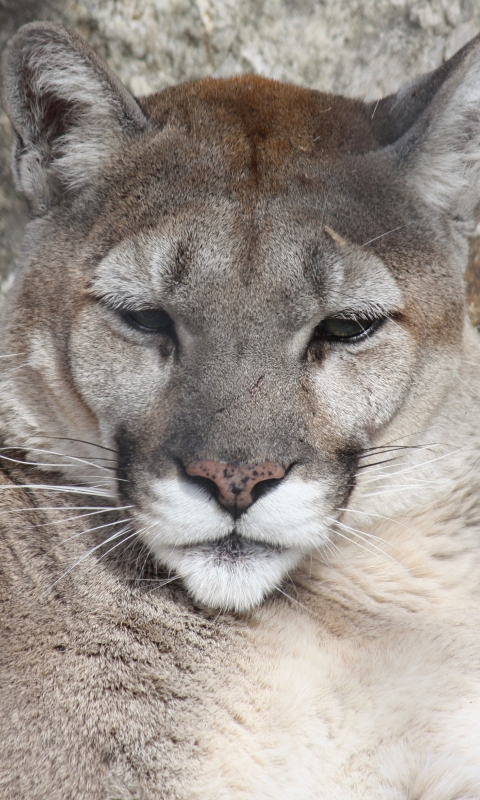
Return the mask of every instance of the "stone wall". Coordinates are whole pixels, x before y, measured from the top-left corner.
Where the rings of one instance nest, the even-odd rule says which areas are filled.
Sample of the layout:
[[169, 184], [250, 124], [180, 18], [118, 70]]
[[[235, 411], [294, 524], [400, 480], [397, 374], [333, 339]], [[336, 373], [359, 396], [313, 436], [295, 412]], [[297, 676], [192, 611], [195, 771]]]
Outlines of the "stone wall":
[[[135, 94], [144, 94], [182, 80], [208, 75], [221, 76], [251, 72], [304, 84], [317, 88], [372, 99], [395, 90], [404, 82], [440, 64], [480, 30], [480, 3], [476, 0], [82, 0], [0, 0], [0, 48], [21, 24], [36, 19], [58, 20], [84, 35]], [[6, 280], [18, 256], [26, 211], [23, 201], [14, 191], [8, 165], [11, 139], [7, 120], [0, 110], [0, 277]], [[480, 323], [480, 244], [475, 243], [467, 279], [471, 295], [471, 308]]]

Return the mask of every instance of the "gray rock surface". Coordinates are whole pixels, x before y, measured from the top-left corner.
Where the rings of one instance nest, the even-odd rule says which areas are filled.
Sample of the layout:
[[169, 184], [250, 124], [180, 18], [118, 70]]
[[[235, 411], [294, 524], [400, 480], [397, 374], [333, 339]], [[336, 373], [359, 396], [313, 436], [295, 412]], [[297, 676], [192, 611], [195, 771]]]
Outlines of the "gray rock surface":
[[[207, 75], [222, 76], [252, 72], [317, 88], [372, 99], [396, 90], [400, 84], [440, 64], [480, 30], [480, 2], [476, 0], [0, 0], [0, 49], [21, 23], [37, 19], [59, 20], [84, 35], [136, 95], [145, 94], [176, 82]], [[18, 255], [26, 211], [23, 201], [14, 191], [8, 165], [11, 140], [6, 117], [0, 113], [0, 277], [5, 278], [13, 268]]]

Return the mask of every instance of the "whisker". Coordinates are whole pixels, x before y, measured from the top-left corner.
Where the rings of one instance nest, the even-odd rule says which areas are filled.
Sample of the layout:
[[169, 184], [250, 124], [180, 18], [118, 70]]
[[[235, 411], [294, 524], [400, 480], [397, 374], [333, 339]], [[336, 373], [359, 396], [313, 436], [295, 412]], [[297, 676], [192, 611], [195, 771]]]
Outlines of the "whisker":
[[[367, 544], [367, 543], [387, 558], [388, 558], [397, 564], [399, 563], [391, 556], [383, 550], [370, 539], [386, 544], [385, 540], [380, 537], [358, 530], [337, 520], [335, 524], [340, 526], [344, 530], [359, 538]], [[391, 543], [390, 543], [399, 553], [401, 549]]]
[[300, 607], [309, 614], [312, 615], [312, 612], [306, 606], [295, 599], [285, 591], [278, 586], [277, 585], [274, 589], [283, 595], [290, 601], [294, 603]]
[[48, 436], [48, 438], [53, 440], [68, 441], [85, 444], [91, 446], [111, 452], [118, 455], [118, 450], [99, 444], [96, 442], [92, 442], [75, 438], [70, 437]]
[[[401, 442], [407, 439], [421, 434], [425, 432], [425, 428], [421, 428], [413, 431], [412, 432], [388, 441], [383, 444], [378, 446], [382, 448], [387, 447], [396, 443]], [[422, 447], [427, 447], [431, 444], [422, 444], [420, 445], [404, 445], [404, 447], [409, 447], [413, 448]], [[371, 449], [376, 449], [375, 447]]]
[[374, 513], [366, 511], [362, 511], [352, 508], [344, 508], [340, 507], [336, 510], [343, 512], [350, 512], [367, 516], [375, 517], [395, 524], [409, 531], [412, 529], [395, 519], [379, 514]]
[[409, 491], [424, 487], [431, 485], [434, 485], [438, 487], [455, 485], [456, 481], [452, 479], [447, 479], [443, 481], [423, 481], [416, 484], [400, 485], [394, 485], [383, 489], [379, 489], [373, 492], [365, 493], [362, 494], [362, 498], [377, 497], [394, 492], [409, 490]]
[[[386, 558], [388, 558], [396, 563], [394, 558], [393, 559], [378, 548], [377, 547], [378, 553], [366, 546], [366, 545], [354, 540], [345, 534], [335, 529], [334, 533], [340, 537], [364, 550], [370, 554], [374, 556], [380, 554]], [[374, 545], [371, 546], [374, 547]]]
[[468, 384], [468, 383], [458, 376], [457, 377], [457, 378], [461, 384], [462, 383], [475, 397], [480, 397], [480, 394]]
[[128, 526], [121, 530], [117, 532], [103, 542], [91, 549], [86, 553], [82, 554], [82, 556], [78, 559], [51, 584], [48, 588], [51, 589], [55, 586], [64, 578], [74, 569], [97, 550], [103, 546], [110, 541], [112, 541], [120, 536], [125, 532], [129, 530]]
[[105, 492], [103, 488], [89, 487], [83, 487], [64, 485], [66, 486], [35, 484], [13, 484], [11, 485], [0, 485], [0, 491], [3, 490], [11, 491], [16, 489], [23, 490], [28, 489], [46, 491], [52, 491], [61, 494], [76, 494], [90, 496], [110, 498], [115, 499], [115, 495]]
[[431, 444], [417, 445], [397, 445], [393, 446], [385, 445], [369, 448], [362, 450], [358, 457], [363, 458], [376, 455], [385, 455], [391, 452], [403, 450], [428, 449], [432, 447], [441, 446], [440, 443], [429, 443]]
[[[135, 537], [138, 539], [141, 533], [150, 530], [156, 523], [152, 522], [139, 530], [134, 530], [132, 534], [116, 544], [109, 548], [97, 561], [100, 561], [111, 553], [118, 547], [126, 542], [130, 539], [135, 539]], [[128, 547], [135, 543], [133, 540]]]
[[60, 506], [51, 506], [47, 507], [41, 506], [33, 506], [16, 509], [0, 509], [0, 516], [4, 514], [15, 514], [18, 512], [54, 511], [69, 511], [80, 510], [82, 511], [98, 509], [95, 513], [101, 513], [113, 511], [124, 510], [131, 508], [133, 508], [133, 505], [119, 506]]
[[[59, 520], [55, 520], [47, 522], [43, 522], [38, 524], [33, 525], [30, 527], [36, 528], [40, 528], [53, 526], [58, 525], [63, 525], [67, 522], [79, 520], [105, 513], [104, 509], [97, 511], [91, 511], [87, 513], [75, 515], [63, 518]], [[123, 517], [121, 521], [126, 521]], [[112, 509], [116, 511], [119, 509]], [[133, 519], [132, 517], [127, 519]], [[114, 524], [113, 522], [108, 524]]]
[[454, 455], [467, 449], [467, 445], [457, 448], [434, 458], [407, 466], [402, 469], [391, 472], [384, 472], [383, 475], [377, 476], [373, 476], [368, 480], [364, 481], [362, 485], [378, 480], [385, 475], [389, 477], [396, 477], [394, 476], [405, 474], [412, 471], [444, 459]]
[[378, 466], [385, 464], [391, 463], [399, 460], [399, 457], [395, 457], [393, 458], [384, 460], [367, 464], [361, 465], [357, 467], [357, 471], [363, 469], [365, 469]]
[[[94, 467], [96, 469], [101, 469], [105, 471], [112, 471], [114, 468], [94, 464], [88, 460], [70, 455], [44, 449], [34, 448], [29, 447], [27, 452], [32, 452], [43, 453], [69, 459], [79, 463]], [[0, 457], [15, 463], [37, 466], [58, 467], [63, 467], [76, 466], [72, 464], [52, 464], [48, 462], [34, 462], [24, 461], [12, 458], [3, 454], [2, 451], [15, 451], [19, 448], [9, 447], [0, 448]]]
[[318, 555], [310, 554], [312, 558], [324, 565], [328, 566], [330, 569], [332, 565], [329, 558], [334, 558], [332, 559], [341, 558], [346, 564], [347, 562], [346, 555], [334, 541], [330, 540], [324, 542], [321, 546], [317, 545], [314, 546]]
[[[118, 538], [124, 533], [126, 533], [129, 529], [128, 525], [120, 531], [118, 531], [99, 544], [95, 546], [85, 553], [70, 566], [67, 570], [63, 572], [61, 576], [54, 581], [48, 588], [51, 589], [56, 585], [74, 569], [84, 561], [90, 557], [94, 552], [103, 547], [111, 541], [113, 541]], [[136, 531], [126, 539], [121, 541], [126, 541], [133, 536], [137, 536]], [[121, 542], [111, 548], [111, 549], [115, 549]]]
[[[151, 588], [145, 593], [146, 595], [150, 594], [156, 590], [165, 586], [175, 581], [179, 580], [179, 576], [175, 575], [167, 579], [155, 579], [159, 582]], [[149, 579], [144, 579], [147, 580]]]
[[[62, 539], [62, 544], [73, 540], [90, 533], [106, 528], [111, 527], [115, 525], [124, 524], [132, 521], [134, 518], [121, 518], [123, 519], [116, 520], [112, 522], [96, 526], [91, 528], [76, 532], [70, 536], [65, 539]], [[56, 543], [52, 548], [53, 551], [57, 545]], [[109, 541], [108, 539], [104, 541]]]
[[402, 224], [404, 225], [399, 226], [384, 233], [369, 240], [365, 242], [361, 245], [363, 247], [368, 245], [375, 241], [376, 241], [392, 233], [403, 229], [408, 226], [405, 225], [407, 224]]
[[24, 369], [29, 365], [26, 362], [25, 364], [13, 366], [8, 366], [6, 370], [2, 368], [2, 374], [3, 376], [7, 376], [14, 372]]

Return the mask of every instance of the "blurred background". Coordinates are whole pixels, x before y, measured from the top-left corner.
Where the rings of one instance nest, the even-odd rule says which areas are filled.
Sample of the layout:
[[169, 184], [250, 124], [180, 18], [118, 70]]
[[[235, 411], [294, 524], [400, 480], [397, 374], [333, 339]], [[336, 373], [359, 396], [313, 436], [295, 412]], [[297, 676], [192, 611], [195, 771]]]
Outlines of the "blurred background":
[[[81, 33], [104, 58], [135, 95], [146, 94], [177, 82], [204, 76], [226, 76], [249, 72], [370, 100], [395, 91], [403, 83], [439, 65], [480, 31], [480, 0], [82, 0], [0, 0], [0, 51], [21, 24], [35, 20], [56, 20]], [[27, 216], [24, 203], [13, 187], [9, 168], [11, 136], [8, 120], [0, 107], [0, 293], [7, 291], [20, 250], [22, 233]], [[480, 237], [472, 240], [470, 261], [466, 276], [470, 313], [475, 323], [480, 326]]]

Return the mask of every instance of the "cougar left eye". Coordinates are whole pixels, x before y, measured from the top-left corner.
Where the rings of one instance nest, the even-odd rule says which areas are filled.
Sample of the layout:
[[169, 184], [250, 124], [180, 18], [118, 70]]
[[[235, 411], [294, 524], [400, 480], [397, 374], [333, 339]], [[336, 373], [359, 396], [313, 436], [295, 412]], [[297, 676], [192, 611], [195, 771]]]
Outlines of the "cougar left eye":
[[158, 309], [143, 309], [143, 310], [132, 312], [126, 312], [124, 316], [127, 322], [141, 328], [156, 332], [168, 332], [173, 327], [173, 321], [166, 311]]
[[353, 319], [332, 317], [324, 320], [315, 330], [315, 337], [340, 341], [354, 341], [372, 333], [379, 327], [383, 320], [379, 319], [372, 320], [364, 319]]

